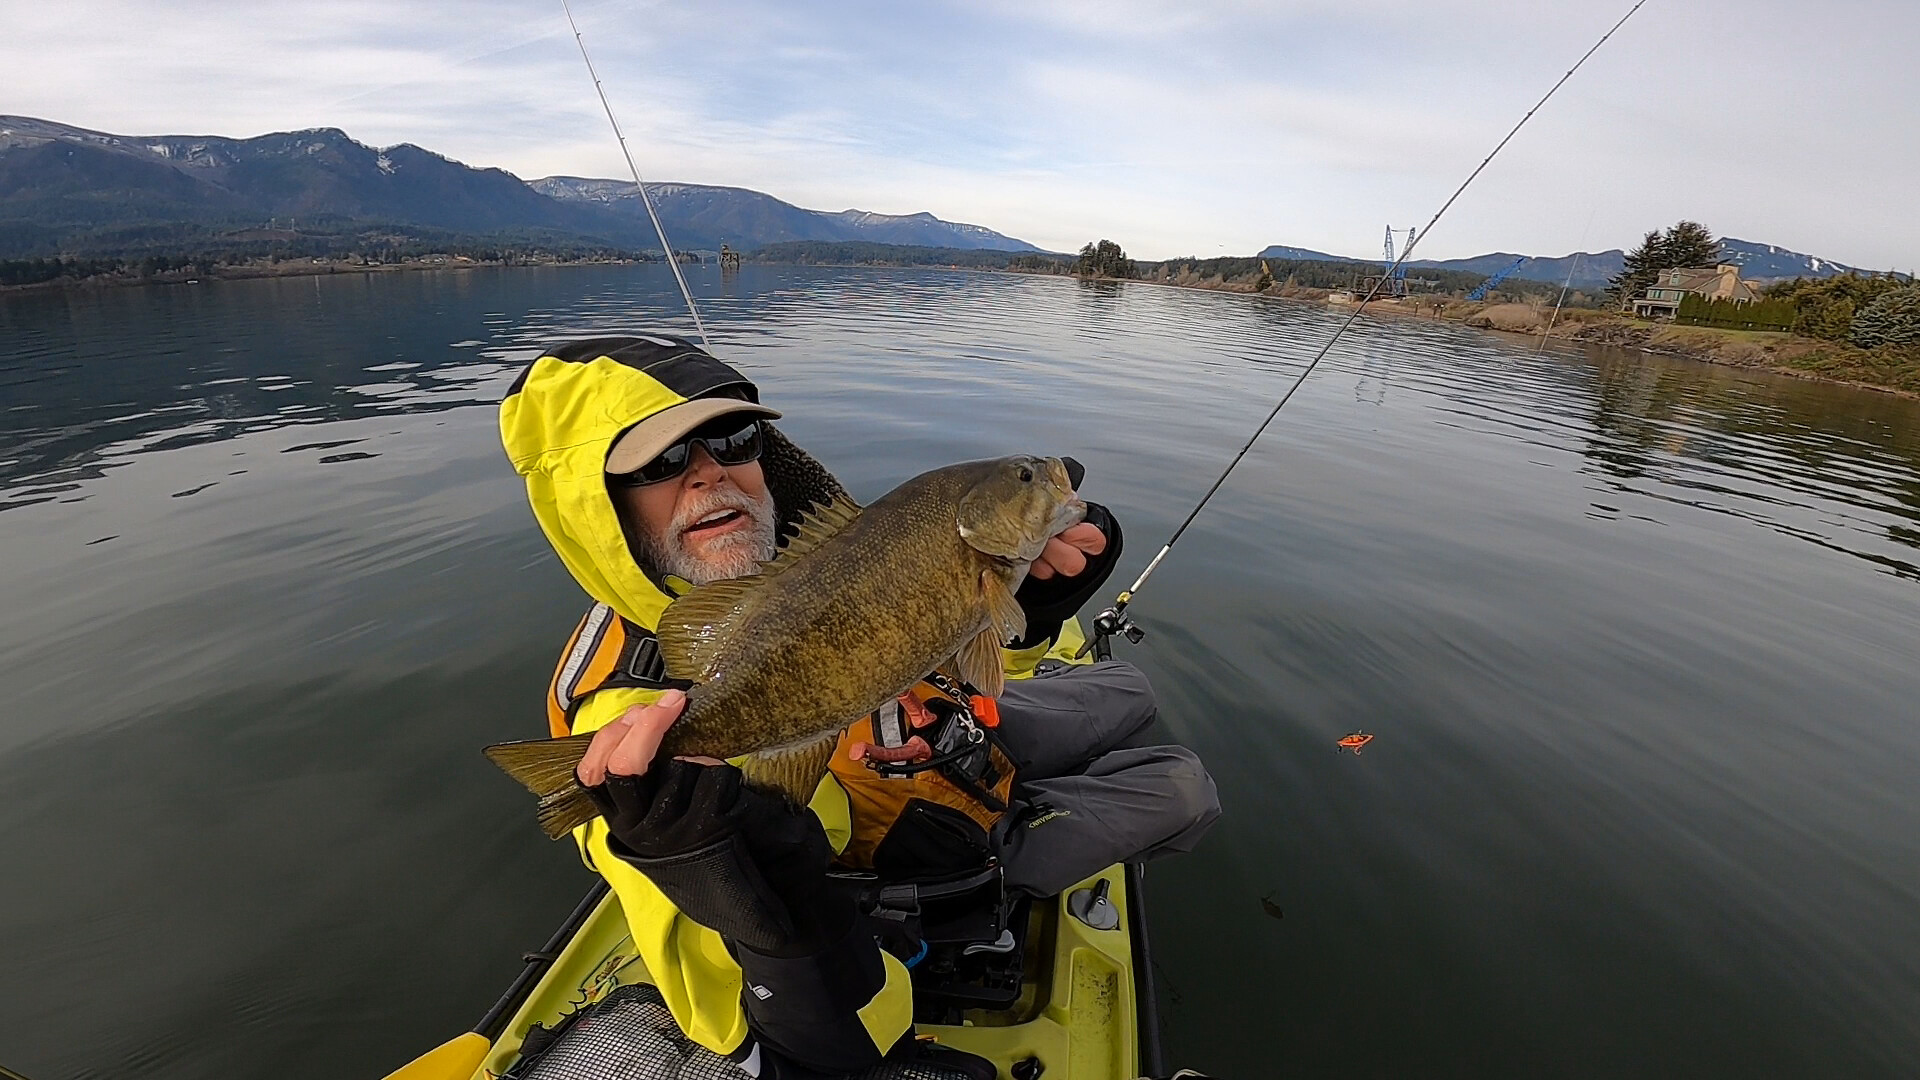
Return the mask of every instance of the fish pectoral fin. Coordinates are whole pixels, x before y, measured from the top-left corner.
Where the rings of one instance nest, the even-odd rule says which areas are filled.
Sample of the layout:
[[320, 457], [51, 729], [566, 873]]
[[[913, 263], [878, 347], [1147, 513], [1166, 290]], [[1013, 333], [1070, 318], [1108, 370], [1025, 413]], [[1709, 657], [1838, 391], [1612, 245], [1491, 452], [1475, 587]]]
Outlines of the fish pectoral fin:
[[1000, 636], [1000, 644], [1018, 640], [1026, 634], [1027, 622], [1024, 610], [1015, 597], [1014, 592], [993, 568], [986, 568], [981, 573], [981, 585], [992, 627]]
[[953, 663], [961, 678], [987, 697], [998, 698], [1004, 690], [1005, 676], [1003, 655], [997, 629], [990, 625], [960, 647], [955, 655]]
[[820, 782], [827, 772], [840, 734], [836, 729], [804, 742], [751, 755], [739, 766], [747, 783], [782, 795], [797, 808], [804, 808], [810, 803]]
[[720, 580], [696, 588], [671, 602], [660, 616], [655, 632], [666, 673], [671, 678], [696, 682], [711, 680], [713, 657], [731, 625], [758, 602], [757, 588], [764, 580], [760, 574], [745, 577]]
[[575, 771], [593, 737], [590, 733], [554, 739], [511, 742], [486, 746], [483, 751], [492, 762], [539, 798], [538, 815], [541, 827], [550, 839], [557, 839], [598, 815], [599, 811], [577, 779]]

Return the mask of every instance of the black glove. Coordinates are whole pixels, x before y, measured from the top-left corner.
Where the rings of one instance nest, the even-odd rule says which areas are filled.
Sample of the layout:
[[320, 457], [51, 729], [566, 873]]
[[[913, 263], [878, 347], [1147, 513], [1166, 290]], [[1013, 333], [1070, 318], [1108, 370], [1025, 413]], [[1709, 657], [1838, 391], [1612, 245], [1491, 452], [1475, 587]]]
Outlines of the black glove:
[[1106, 535], [1107, 544], [1100, 554], [1088, 556], [1086, 569], [1071, 577], [1055, 576], [1044, 580], [1028, 577], [1016, 591], [1015, 596], [1027, 618], [1027, 630], [1020, 639], [1010, 644], [1009, 648], [1022, 649], [1057, 640], [1062, 623], [1076, 614], [1105, 583], [1117, 565], [1123, 546], [1123, 536], [1117, 519], [1103, 505], [1088, 502], [1085, 520]]
[[657, 762], [641, 777], [612, 775], [589, 792], [609, 824], [609, 850], [645, 874], [682, 913], [744, 947], [771, 957], [793, 958], [813, 955], [845, 938], [856, 917], [852, 898], [832, 886], [825, 872], [834, 855], [818, 820], [809, 810], [792, 808], [783, 798], [745, 786], [740, 770], [730, 765], [713, 766], [673, 759]]

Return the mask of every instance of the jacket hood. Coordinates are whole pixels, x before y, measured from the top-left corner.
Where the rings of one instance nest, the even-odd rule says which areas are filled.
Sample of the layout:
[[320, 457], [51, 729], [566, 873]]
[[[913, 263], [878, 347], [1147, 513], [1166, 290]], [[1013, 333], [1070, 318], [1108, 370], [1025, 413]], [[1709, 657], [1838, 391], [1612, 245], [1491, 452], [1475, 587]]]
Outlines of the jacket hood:
[[[652, 335], [587, 339], [550, 348], [532, 362], [511, 387], [500, 408], [501, 437], [508, 459], [525, 480], [532, 512], [561, 561], [586, 592], [631, 621], [651, 629], [672, 597], [633, 558], [607, 489], [603, 468], [615, 438], [633, 425], [662, 410], [698, 397], [727, 392], [758, 403], [758, 389], [737, 371], [682, 338]], [[807, 509], [843, 493], [836, 479], [769, 424], [761, 462], [785, 539]]]

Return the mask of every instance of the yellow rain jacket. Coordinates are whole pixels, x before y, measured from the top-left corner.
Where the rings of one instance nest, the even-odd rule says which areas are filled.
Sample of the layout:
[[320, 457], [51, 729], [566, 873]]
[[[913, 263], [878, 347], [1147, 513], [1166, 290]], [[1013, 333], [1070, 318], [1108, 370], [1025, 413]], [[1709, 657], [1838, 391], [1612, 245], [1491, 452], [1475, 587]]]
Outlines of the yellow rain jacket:
[[[501, 433], [507, 456], [526, 483], [533, 514], [564, 565], [591, 597], [634, 624], [652, 630], [672, 596], [635, 564], [608, 493], [602, 470], [612, 443], [621, 432], [664, 408], [717, 391], [740, 393], [757, 402], [757, 390], [743, 376], [682, 339], [663, 337], [602, 338], [570, 343], [538, 357], [512, 386], [500, 409]], [[691, 1038], [719, 1054], [733, 1053], [749, 1036], [741, 995], [742, 972], [717, 933], [682, 915], [644, 875], [608, 851], [605, 820], [597, 818], [574, 831], [586, 864], [604, 877], [620, 899], [636, 946], [677, 1022]], [[783, 522], [839, 489], [827, 473], [773, 430], [762, 463]], [[908, 972], [896, 958], [883, 952], [887, 982], [858, 1013], [877, 1050], [883, 1053], [911, 1027], [912, 1003]], [[634, 705], [651, 703], [661, 690], [634, 687], [602, 689], [559, 705], [573, 733], [596, 731]], [[829, 773], [810, 804], [836, 851], [844, 851], [852, 834], [847, 793]], [[1067, 619], [1056, 641], [1006, 655], [1007, 673], [1026, 678], [1043, 657], [1071, 658], [1085, 639], [1075, 619]]]

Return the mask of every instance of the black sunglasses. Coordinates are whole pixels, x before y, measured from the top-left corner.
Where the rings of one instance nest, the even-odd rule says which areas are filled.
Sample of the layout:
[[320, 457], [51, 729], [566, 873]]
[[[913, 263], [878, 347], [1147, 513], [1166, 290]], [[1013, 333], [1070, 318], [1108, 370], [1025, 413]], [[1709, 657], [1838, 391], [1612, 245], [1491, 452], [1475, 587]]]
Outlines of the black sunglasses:
[[609, 475], [609, 482], [626, 487], [646, 486], [673, 479], [683, 474], [691, 459], [691, 448], [697, 442], [715, 462], [723, 466], [743, 465], [759, 458], [765, 443], [759, 419], [752, 419], [741, 427], [737, 418], [722, 417], [701, 426], [633, 472]]

